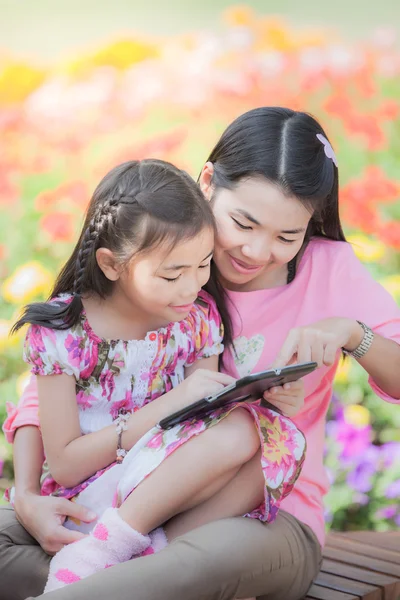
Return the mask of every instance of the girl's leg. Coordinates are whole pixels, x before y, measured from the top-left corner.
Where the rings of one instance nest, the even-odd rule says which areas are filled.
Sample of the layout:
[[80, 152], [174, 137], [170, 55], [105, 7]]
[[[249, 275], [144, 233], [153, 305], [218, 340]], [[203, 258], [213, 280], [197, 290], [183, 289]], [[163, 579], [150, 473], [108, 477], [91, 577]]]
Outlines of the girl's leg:
[[204, 502], [172, 518], [165, 526], [167, 538], [170, 541], [198, 527], [223, 518], [241, 516], [250, 512], [264, 501], [264, 490], [265, 486], [259, 452], [242, 467], [226, 486], [221, 489], [214, 495]]
[[146, 534], [187, 508], [204, 502], [234, 477], [238, 469], [256, 454], [260, 446], [260, 441], [252, 416], [244, 409], [236, 409], [221, 422], [191, 439], [166, 458], [131, 494], [119, 509], [108, 509], [88, 537], [60, 551], [51, 562], [49, 580], [45, 591], [50, 591], [77, 581], [113, 564], [126, 561], [133, 556], [140, 554], [150, 545], [150, 540]]
[[172, 454], [136, 488], [119, 509], [120, 516], [135, 529], [146, 534], [189, 507], [195, 507], [214, 495], [227, 484], [227, 477], [233, 478], [240, 467], [249, 461], [259, 450], [260, 442], [253, 418], [245, 409], [237, 409], [217, 425], [194, 437]]

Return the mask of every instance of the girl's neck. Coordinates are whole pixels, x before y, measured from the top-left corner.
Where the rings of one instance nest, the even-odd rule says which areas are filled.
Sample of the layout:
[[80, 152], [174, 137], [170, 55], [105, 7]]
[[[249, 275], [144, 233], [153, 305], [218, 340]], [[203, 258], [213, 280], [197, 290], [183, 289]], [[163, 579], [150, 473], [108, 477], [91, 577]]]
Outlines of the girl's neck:
[[91, 296], [83, 299], [83, 303], [87, 319], [91, 328], [97, 336], [109, 340], [137, 340], [144, 339], [149, 331], [157, 330], [166, 325], [168, 323], [162, 322], [155, 317], [137, 309], [126, 297], [119, 293], [116, 293], [104, 299], [96, 295]]

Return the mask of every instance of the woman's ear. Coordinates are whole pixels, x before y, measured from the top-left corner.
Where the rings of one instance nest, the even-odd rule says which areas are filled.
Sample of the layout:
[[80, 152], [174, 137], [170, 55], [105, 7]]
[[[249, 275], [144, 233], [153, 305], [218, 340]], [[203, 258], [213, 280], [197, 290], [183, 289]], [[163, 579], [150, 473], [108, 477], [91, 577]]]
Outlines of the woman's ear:
[[106, 248], [97, 248], [96, 255], [96, 260], [99, 267], [107, 278], [111, 281], [116, 281], [119, 279], [121, 271], [121, 265], [117, 261], [112, 251]]
[[211, 199], [213, 188], [212, 183], [212, 179], [214, 172], [214, 168], [213, 163], [207, 162], [204, 166], [201, 172], [199, 180], [200, 189], [207, 200], [210, 201]]

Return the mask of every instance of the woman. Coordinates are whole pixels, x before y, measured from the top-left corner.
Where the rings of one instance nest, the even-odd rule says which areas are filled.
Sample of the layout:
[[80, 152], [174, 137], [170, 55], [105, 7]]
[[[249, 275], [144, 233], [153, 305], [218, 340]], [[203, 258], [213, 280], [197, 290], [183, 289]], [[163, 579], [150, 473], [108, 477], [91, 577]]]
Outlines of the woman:
[[[201, 172], [200, 187], [212, 204], [219, 230], [213, 260], [231, 304], [236, 353], [225, 355], [225, 370], [236, 377], [257, 370], [275, 361], [276, 366], [295, 361], [316, 360], [322, 367], [305, 379], [306, 401], [293, 421], [306, 435], [309, 448], [303, 470], [294, 490], [283, 502], [275, 522], [269, 525], [240, 518], [219, 520], [177, 537], [164, 551], [107, 570], [48, 596], [49, 600], [94, 598], [102, 600], [113, 595], [117, 600], [186, 599], [228, 599], [256, 596], [265, 600], [302, 598], [318, 571], [324, 537], [322, 500], [328, 486], [322, 463], [325, 419], [332, 391], [332, 382], [342, 348], [352, 355], [369, 374], [371, 386], [385, 401], [396, 402], [400, 397], [400, 381], [397, 375], [400, 364], [400, 311], [394, 301], [368, 274], [345, 241], [338, 214], [338, 171], [332, 147], [320, 125], [309, 115], [281, 108], [259, 108], [240, 116], [223, 134]], [[15, 449], [16, 485], [16, 511], [21, 521], [46, 549], [55, 551], [61, 542], [51, 535], [43, 540], [42, 515], [54, 514], [53, 525], [66, 514], [90, 520], [82, 508], [58, 504], [58, 500], [35, 496], [42, 457], [38, 433], [29, 425], [18, 430]], [[8, 511], [3, 511], [0, 523], [3, 539], [0, 550], [2, 569], [0, 577], [13, 592], [6, 598], [23, 598], [25, 593], [39, 593], [45, 584], [48, 557]], [[14, 421], [8, 423], [10, 433], [23, 424], [16, 413]], [[19, 585], [21, 578], [30, 579], [30, 588]], [[34, 415], [29, 424], [38, 424]]]

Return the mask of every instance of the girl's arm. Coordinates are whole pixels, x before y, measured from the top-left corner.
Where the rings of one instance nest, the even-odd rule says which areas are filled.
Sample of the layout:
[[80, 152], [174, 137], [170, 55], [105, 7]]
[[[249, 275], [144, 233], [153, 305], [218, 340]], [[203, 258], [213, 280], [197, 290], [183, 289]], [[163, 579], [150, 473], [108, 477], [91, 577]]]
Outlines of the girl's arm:
[[[91, 476], [99, 470], [114, 462], [116, 458], [117, 436], [115, 423], [98, 431], [85, 435], [81, 435], [75, 388], [75, 379], [71, 375], [62, 375], [38, 376], [38, 384], [41, 428], [46, 456], [52, 476], [63, 487], [73, 487]], [[225, 374], [197, 368], [187, 379], [173, 390], [154, 400], [133, 414], [128, 420], [128, 428], [123, 435], [123, 447], [128, 450], [149, 430], [163, 418], [195, 401], [220, 389], [225, 385], [232, 383], [233, 378]], [[209, 366], [208, 359], [202, 359], [201, 366]]]

